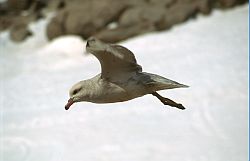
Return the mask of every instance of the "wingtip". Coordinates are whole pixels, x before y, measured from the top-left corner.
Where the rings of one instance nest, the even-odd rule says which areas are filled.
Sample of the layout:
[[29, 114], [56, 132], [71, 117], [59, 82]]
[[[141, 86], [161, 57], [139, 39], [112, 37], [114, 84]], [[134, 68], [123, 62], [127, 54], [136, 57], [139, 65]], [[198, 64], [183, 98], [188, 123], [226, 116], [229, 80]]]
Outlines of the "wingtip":
[[182, 84], [181, 83], [181, 87], [186, 88], [190, 87], [190, 86]]

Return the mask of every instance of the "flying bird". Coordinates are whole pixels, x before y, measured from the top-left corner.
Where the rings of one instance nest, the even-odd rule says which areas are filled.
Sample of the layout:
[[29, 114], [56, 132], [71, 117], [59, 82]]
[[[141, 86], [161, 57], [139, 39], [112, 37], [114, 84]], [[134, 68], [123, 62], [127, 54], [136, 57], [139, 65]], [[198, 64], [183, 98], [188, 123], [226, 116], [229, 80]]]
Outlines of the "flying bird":
[[148, 73], [142, 72], [142, 68], [137, 62], [134, 55], [131, 51], [124, 47], [119, 45], [113, 44], [108, 44], [101, 41], [93, 37], [92, 37], [87, 40], [86, 47], [86, 51], [94, 55], [99, 61], [101, 65], [101, 73], [90, 79], [80, 81], [74, 85], [70, 90], [69, 95], [70, 97], [64, 109], [68, 110], [71, 106], [73, 104], [77, 102], [83, 102], [83, 101], [95, 103], [111, 103], [127, 101], [135, 98], [143, 96], [147, 94], [151, 94], [160, 100], [164, 105], [168, 105], [180, 109], [184, 110], [185, 108], [182, 104], [174, 102], [173, 100], [164, 97], [160, 95], [157, 91], [161, 90], [177, 88], [188, 87], [188, 86], [155, 74]]

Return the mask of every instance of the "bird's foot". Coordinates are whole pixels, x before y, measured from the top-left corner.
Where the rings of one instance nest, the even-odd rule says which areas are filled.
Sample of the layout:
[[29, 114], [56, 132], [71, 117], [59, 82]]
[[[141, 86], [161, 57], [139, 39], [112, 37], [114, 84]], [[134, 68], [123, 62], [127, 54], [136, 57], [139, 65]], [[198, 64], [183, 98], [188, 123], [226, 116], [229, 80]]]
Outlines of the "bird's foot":
[[181, 104], [177, 103], [172, 100], [168, 98], [163, 97], [156, 92], [152, 93], [152, 95], [156, 96], [164, 105], [168, 105], [172, 107], [175, 107], [179, 109], [183, 110], [186, 108]]
[[160, 101], [165, 105], [168, 105], [172, 107], [175, 107], [179, 109], [184, 110], [185, 108], [182, 104], [178, 103], [175, 102], [167, 98], [162, 98], [164, 99]]

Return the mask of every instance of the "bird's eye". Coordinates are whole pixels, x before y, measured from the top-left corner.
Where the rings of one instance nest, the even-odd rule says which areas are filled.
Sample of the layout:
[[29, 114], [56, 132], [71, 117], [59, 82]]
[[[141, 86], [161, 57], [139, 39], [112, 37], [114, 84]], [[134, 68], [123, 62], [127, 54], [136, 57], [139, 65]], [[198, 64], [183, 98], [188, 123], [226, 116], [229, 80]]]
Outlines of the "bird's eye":
[[73, 95], [77, 94], [81, 89], [82, 88], [77, 88], [79, 89], [75, 89], [73, 92]]
[[74, 96], [77, 92], [77, 90], [74, 90], [73, 93]]

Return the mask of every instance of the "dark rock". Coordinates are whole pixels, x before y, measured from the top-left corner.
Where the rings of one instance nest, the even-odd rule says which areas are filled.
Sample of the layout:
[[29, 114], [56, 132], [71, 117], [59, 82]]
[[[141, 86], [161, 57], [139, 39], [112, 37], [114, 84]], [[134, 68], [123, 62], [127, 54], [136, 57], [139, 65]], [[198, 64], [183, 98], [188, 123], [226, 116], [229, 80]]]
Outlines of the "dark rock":
[[154, 25], [155, 23], [159, 23], [164, 15], [165, 15], [166, 9], [164, 6], [149, 5], [145, 5], [143, 6], [139, 6], [127, 9], [122, 15], [119, 20], [119, 25], [124, 26], [134, 25], [138, 25], [142, 23], [146, 23]]
[[[189, 18], [195, 16], [198, 11], [198, 9], [197, 4], [193, 2], [194, 3], [189, 3], [188, 0], [184, 1], [184, 0], [183, 1], [179, 1], [172, 6], [166, 10], [165, 15], [162, 21], [160, 21], [162, 22], [157, 24], [159, 30], [167, 29], [171, 27], [175, 24], [177, 24], [185, 21]], [[182, 12], [177, 12], [180, 11]]]
[[242, 4], [249, 1], [245, 0], [217, 0], [217, 3], [218, 7], [225, 8], [229, 8], [239, 4]]
[[[170, 28], [176, 24], [181, 23], [191, 18], [193, 18], [198, 14], [209, 14], [213, 8], [229, 8], [249, 2], [246, 0], [124, 0], [120, 1], [114, 0], [52, 0], [9, 0], [3, 3], [0, 3], [0, 30], [11, 29], [11, 37], [16, 41], [20, 41], [27, 37], [21, 35], [29, 35], [29, 32], [26, 27], [30, 22], [35, 21], [43, 16], [43, 13], [54, 11], [58, 14], [48, 23], [47, 30], [47, 35], [50, 40], [63, 35], [70, 35], [68, 34], [78, 35], [86, 39], [89, 37], [94, 35], [103, 40], [109, 42], [116, 42], [147, 32], [165, 30]], [[111, 28], [110, 24], [117, 24]]]
[[134, 6], [129, 8], [123, 13], [119, 19], [118, 23], [118, 27], [114, 29], [105, 29], [101, 31], [97, 34], [95, 36], [105, 41], [110, 42], [114, 42], [123, 40], [133, 36], [141, 34], [146, 32], [162, 30], [169, 28], [175, 24], [180, 23], [195, 15], [199, 12], [206, 14], [210, 13], [211, 9], [211, 5], [209, 4], [210, 0], [202, 0], [204, 1], [196, 0], [178, 0], [180, 1], [172, 0], [149, 0], [146, 5]]
[[144, 5], [149, 2], [147, 1], [149, 0], [127, 0], [123, 2], [125, 6], [126, 5], [128, 7], [134, 7]]
[[13, 17], [9, 15], [7, 16], [0, 16], [0, 31], [2, 31], [8, 29], [13, 23]]
[[[43, 1], [29, 0], [9, 0], [3, 3], [0, 3], [0, 31], [8, 29], [12, 29], [16, 30], [17, 26], [27, 26], [30, 22], [35, 21], [40, 18], [42, 17], [40, 10], [45, 6], [45, 2], [44, 4]], [[16, 34], [11, 34], [14, 35]]]
[[27, 28], [26, 24], [18, 24], [20, 25], [16, 25], [11, 28], [10, 32], [10, 36], [11, 40], [13, 40], [15, 42], [20, 42], [26, 39], [27, 37], [32, 35], [31, 31], [27, 29]]
[[34, 0], [8, 0], [7, 3], [8, 7], [10, 11], [19, 12], [22, 10], [28, 9], [31, 5], [33, 1]]
[[26, 16], [12, 14], [8, 14], [1, 16], [0, 17], [0, 31], [1, 31], [12, 28], [14, 26], [20, 26], [18, 25], [23, 24], [27, 25], [31, 22], [35, 20], [37, 20], [37, 15], [38, 17], [37, 12], [36, 14], [24, 15]]
[[0, 3], [0, 15], [2, 16], [7, 14], [8, 12], [8, 7], [7, 2], [4, 2]]
[[[66, 7], [62, 12], [64, 13], [64, 22], [59, 24], [62, 26], [59, 28], [64, 28], [64, 33], [62, 34], [72, 34], [79, 35], [86, 39], [97, 32], [98, 31], [106, 26], [111, 22], [116, 20], [125, 7], [123, 3], [111, 0], [100, 1], [96, 0], [91, 0], [93, 1], [82, 1], [78, 3], [73, 3], [74, 1], [68, 5]], [[50, 35], [51, 32], [47, 32], [47, 36], [48, 35], [50, 39], [55, 37]], [[56, 24], [55, 22], [51, 22], [55, 20], [54, 18], [50, 23]], [[59, 14], [55, 17], [60, 16]], [[51, 26], [51, 24], [48, 25]]]
[[30, 7], [33, 13], [34, 12], [39, 12], [45, 7], [46, 7], [48, 2], [46, 1], [48, 0], [35, 0], [31, 5]]
[[151, 25], [153, 24], [145, 23], [141, 23], [137, 25], [125, 26], [120, 26], [114, 29], [105, 29], [94, 35], [96, 37], [101, 40], [106, 42], [113, 43], [124, 40], [130, 37], [137, 36], [135, 35], [146, 33], [151, 31], [155, 31], [154, 26]]
[[167, 8], [174, 4], [175, 2], [176, 4], [176, 0], [148, 0], [148, 3], [155, 5], [157, 5], [162, 6]]
[[64, 24], [64, 20], [66, 17], [65, 12], [59, 12], [56, 17], [52, 18], [52, 19], [48, 25], [46, 31], [47, 36], [49, 40], [50, 40], [55, 38], [66, 34], [65, 31]]
[[206, 15], [210, 13], [211, 12], [213, 3], [212, 2], [214, 1], [208, 0], [198, 0], [197, 2], [197, 6], [198, 12], [201, 12], [202, 14], [206, 14]]
[[66, 5], [66, 2], [63, 0], [51, 0], [53, 1], [49, 1], [46, 3], [47, 7], [46, 5], [47, 8], [46, 9], [50, 11], [55, 11], [59, 9], [63, 9]]

